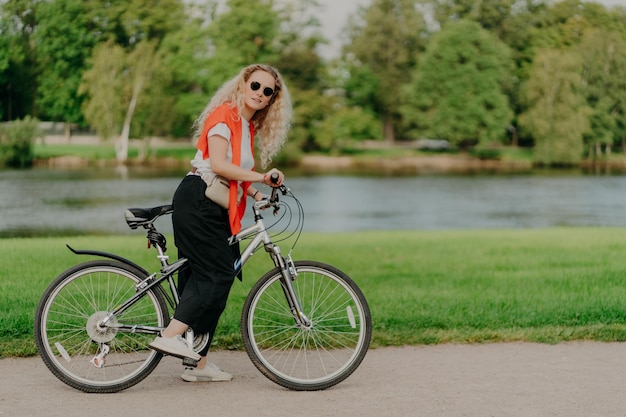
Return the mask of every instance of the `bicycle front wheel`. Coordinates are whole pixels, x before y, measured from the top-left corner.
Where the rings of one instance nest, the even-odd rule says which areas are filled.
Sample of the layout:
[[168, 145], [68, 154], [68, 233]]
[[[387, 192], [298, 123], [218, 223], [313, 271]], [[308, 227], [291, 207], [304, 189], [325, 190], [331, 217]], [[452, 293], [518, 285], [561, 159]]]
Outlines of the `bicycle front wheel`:
[[40, 355], [47, 366], [55, 376], [68, 385], [82, 391], [94, 393], [108, 393], [121, 391], [134, 385], [149, 375], [162, 358], [161, 354], [149, 349], [148, 345], [155, 336], [148, 328], [163, 328], [169, 320], [168, 309], [160, 292], [149, 290], [118, 316], [102, 324], [107, 315], [136, 294], [138, 284], [146, 278], [145, 274], [130, 266], [116, 261], [97, 260], [80, 264], [64, 272], [53, 281], [43, 295], [35, 314], [35, 338]]
[[314, 261], [297, 261], [295, 265], [297, 277], [292, 283], [304, 313], [312, 323], [309, 327], [299, 326], [296, 322], [287, 301], [283, 287], [281, 270], [277, 267], [264, 275], [255, 285], [249, 294], [243, 308], [241, 323], [243, 342], [249, 357], [260, 372], [275, 383], [293, 390], [322, 390], [338, 384], [354, 372], [362, 361], [368, 349], [372, 331], [370, 311], [364, 295], [351, 278], [334, 267]]

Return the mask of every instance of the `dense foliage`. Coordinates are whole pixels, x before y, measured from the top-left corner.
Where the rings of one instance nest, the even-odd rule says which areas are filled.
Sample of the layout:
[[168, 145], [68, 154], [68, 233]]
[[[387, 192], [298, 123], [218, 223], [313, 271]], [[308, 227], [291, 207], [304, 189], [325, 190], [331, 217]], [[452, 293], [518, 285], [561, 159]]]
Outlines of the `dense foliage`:
[[22, 168], [30, 166], [33, 160], [33, 141], [42, 135], [39, 129], [39, 121], [28, 116], [21, 120], [17, 120], [0, 124], [0, 166], [6, 166], [16, 168]]
[[483, 29], [475, 22], [463, 20], [449, 24], [449, 29], [436, 34], [430, 42], [411, 83], [407, 83], [403, 100], [405, 104], [404, 119], [408, 125], [415, 128], [410, 132], [417, 136], [422, 132], [433, 138], [445, 138], [455, 146], [464, 147], [482, 144], [496, 143], [502, 139], [503, 130], [513, 117], [503, 87], [510, 78], [510, 61], [508, 48], [493, 35]]
[[585, 157], [602, 158], [626, 142], [626, 7], [608, 8], [588, 0], [375, 0], [352, 16], [346, 27], [342, 55], [333, 59], [321, 57], [317, 47], [324, 42], [315, 15], [318, 6], [316, 0], [158, 0], [153, 2], [93, 0], [0, 0], [0, 120], [9, 121], [31, 117], [65, 124], [68, 138], [72, 127], [94, 130], [103, 139], [114, 138], [118, 161], [126, 160], [129, 138], [189, 137], [191, 125], [217, 87], [246, 64], [262, 61], [276, 66], [285, 75], [295, 103], [297, 119], [286, 152], [291, 158], [308, 151], [338, 152], [346, 143], [367, 139], [397, 141], [433, 138], [446, 140], [456, 147], [516, 145], [533, 146], [537, 164], [575, 164]]

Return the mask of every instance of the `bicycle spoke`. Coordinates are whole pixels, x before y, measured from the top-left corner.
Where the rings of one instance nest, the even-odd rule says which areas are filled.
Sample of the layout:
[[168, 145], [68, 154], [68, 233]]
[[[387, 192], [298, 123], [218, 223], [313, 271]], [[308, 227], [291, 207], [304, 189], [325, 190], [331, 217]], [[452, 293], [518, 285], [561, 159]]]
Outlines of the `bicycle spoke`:
[[242, 329], [245, 345], [249, 355], [259, 370], [275, 382], [292, 389], [323, 389], [342, 381], [358, 367], [367, 350], [371, 336], [371, 325], [368, 307], [362, 295], [347, 276], [325, 265], [314, 262], [296, 262], [297, 277], [292, 284], [304, 314], [310, 322], [310, 327], [298, 324], [291, 311], [281, 284], [282, 276], [279, 270], [268, 274], [259, 281], [246, 301], [242, 318]]

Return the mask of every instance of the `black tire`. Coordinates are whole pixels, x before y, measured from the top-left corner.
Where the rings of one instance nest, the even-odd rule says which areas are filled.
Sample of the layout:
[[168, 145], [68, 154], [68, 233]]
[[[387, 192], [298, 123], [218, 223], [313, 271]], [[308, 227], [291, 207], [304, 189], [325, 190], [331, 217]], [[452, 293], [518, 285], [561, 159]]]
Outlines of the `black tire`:
[[[135, 294], [137, 284], [146, 278], [145, 273], [121, 262], [106, 260], [96, 260], [80, 264], [64, 272], [51, 283], [42, 296], [35, 315], [35, 339], [39, 353], [46, 365], [55, 376], [68, 385], [82, 391], [92, 393], [114, 393], [133, 386], [150, 374], [161, 360], [163, 355], [147, 348], [155, 334], [136, 333], [115, 329], [120, 325], [144, 325], [164, 328], [169, 321], [168, 309], [162, 296], [158, 291], [151, 290], [104, 328], [97, 323], [110, 312]], [[107, 345], [109, 349], [102, 367], [95, 366], [92, 361]]]
[[264, 275], [251, 290], [244, 304], [241, 321], [242, 338], [249, 357], [260, 372], [269, 379], [285, 388], [301, 391], [323, 390], [341, 382], [356, 370], [365, 356], [371, 339], [372, 327], [370, 311], [364, 295], [351, 278], [334, 267], [316, 261], [299, 261], [294, 263], [298, 276], [292, 283], [305, 315], [313, 322], [309, 329], [300, 328], [296, 325], [283, 291], [281, 282], [282, 276], [279, 268], [275, 268]]

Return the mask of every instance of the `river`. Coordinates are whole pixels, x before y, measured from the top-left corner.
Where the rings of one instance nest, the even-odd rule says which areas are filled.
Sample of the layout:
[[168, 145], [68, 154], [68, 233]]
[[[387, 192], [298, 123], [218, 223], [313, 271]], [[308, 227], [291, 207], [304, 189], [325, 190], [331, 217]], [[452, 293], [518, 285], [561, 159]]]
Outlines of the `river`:
[[[369, 230], [419, 230], [513, 228], [540, 228], [560, 226], [626, 226], [626, 175], [598, 176], [567, 172], [546, 174], [454, 176], [450, 175], [390, 177], [356, 176], [289, 176], [286, 183], [303, 204], [305, 212], [304, 231], [347, 232]], [[0, 236], [104, 232], [109, 233], [131, 233], [123, 219], [124, 209], [130, 207], [147, 207], [170, 203], [172, 195], [184, 172], [165, 172], [147, 169], [97, 169], [71, 170], [38, 168], [29, 170], [0, 170]], [[169, 219], [159, 222], [159, 230], [171, 232], [171, 225]]]

